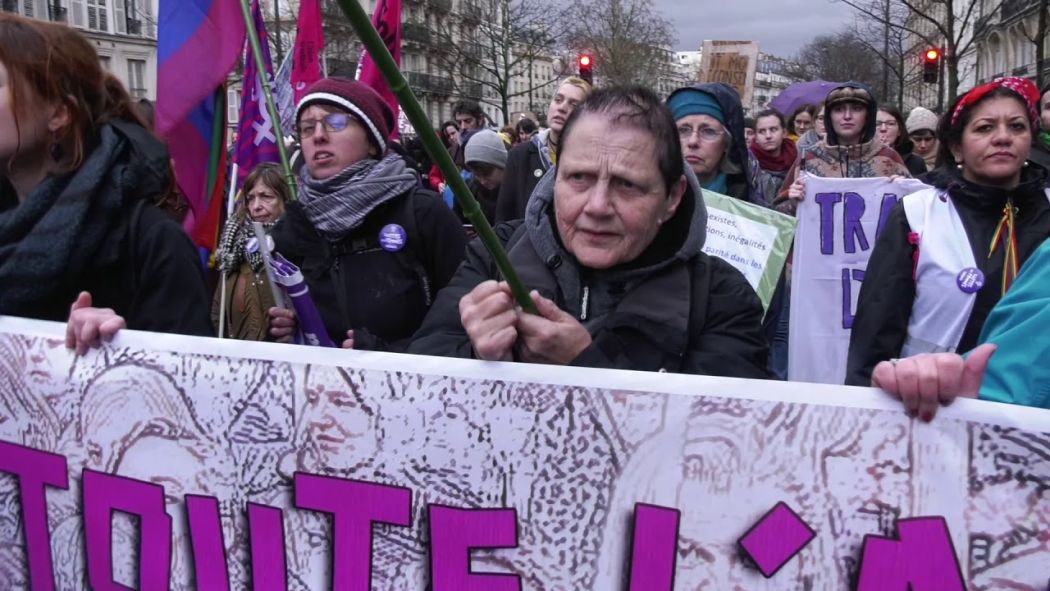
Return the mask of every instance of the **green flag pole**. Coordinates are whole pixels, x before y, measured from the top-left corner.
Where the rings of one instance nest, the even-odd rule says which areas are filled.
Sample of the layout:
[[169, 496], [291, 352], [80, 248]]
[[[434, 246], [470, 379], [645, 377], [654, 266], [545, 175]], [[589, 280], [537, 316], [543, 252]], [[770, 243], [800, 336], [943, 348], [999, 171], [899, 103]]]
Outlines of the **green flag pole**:
[[525, 311], [535, 314], [536, 310], [527, 290], [514, 269], [503, 247], [457, 169], [451, 157], [438, 138], [430, 122], [375, 28], [357, 0], [338, 0], [339, 5], [368, 52], [377, 65], [384, 79], [399, 102], [404, 112], [416, 131], [427, 151], [437, 164], [466, 216], [470, 220], [487, 250], [492, 255], [498, 269], [510, 287], [516, 301]]
[[[261, 84], [265, 101], [273, 127], [279, 154], [290, 192], [290, 198], [294, 201], [297, 197], [297, 184], [292, 170], [284, 142], [280, 116], [277, 110], [272, 94], [262, 55], [258, 34], [253, 17], [251, 13], [250, 0], [240, 0], [242, 11], [246, 26], [247, 37], [251, 46], [257, 72], [261, 80]], [[242, 87], [242, 92], [249, 91]]]

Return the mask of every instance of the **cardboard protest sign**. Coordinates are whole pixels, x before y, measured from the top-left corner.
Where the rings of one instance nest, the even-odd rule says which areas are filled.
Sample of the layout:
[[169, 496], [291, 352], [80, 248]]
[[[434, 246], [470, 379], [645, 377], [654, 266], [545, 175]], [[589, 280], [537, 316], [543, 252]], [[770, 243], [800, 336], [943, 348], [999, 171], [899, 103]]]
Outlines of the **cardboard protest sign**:
[[0, 589], [113, 589], [116, 583], [140, 589], [563, 590], [779, 589], [940, 590], [1041, 587], [1049, 574], [1050, 411], [964, 400], [943, 411], [932, 426], [912, 421], [888, 396], [866, 389], [422, 357], [124, 332], [108, 347], [77, 359], [64, 349], [62, 325], [0, 317]]
[[755, 74], [758, 60], [759, 48], [757, 43], [749, 41], [729, 41], [705, 40], [702, 49], [701, 66], [699, 82], [723, 82], [733, 87], [739, 94], [743, 105], [751, 105], [753, 95]]
[[731, 264], [744, 275], [761, 299], [764, 310], [768, 308], [788, 256], [795, 233], [796, 219], [773, 210], [704, 189], [703, 196], [708, 213], [707, 222], [707, 233], [703, 250], [706, 254], [719, 257]]
[[791, 381], [837, 384], [844, 383], [850, 333], [867, 262], [890, 211], [902, 197], [927, 187], [915, 179], [901, 179], [891, 182], [888, 178], [846, 179], [823, 178], [806, 174], [806, 198], [800, 203], [797, 212], [798, 223], [792, 270], [788, 376]]

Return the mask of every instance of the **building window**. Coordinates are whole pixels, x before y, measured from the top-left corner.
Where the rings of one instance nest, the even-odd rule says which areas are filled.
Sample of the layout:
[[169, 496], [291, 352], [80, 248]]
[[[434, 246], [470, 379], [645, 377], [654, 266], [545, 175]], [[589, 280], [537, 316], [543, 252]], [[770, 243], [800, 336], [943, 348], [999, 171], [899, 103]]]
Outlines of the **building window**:
[[86, 0], [87, 8], [87, 29], [104, 32], [109, 32], [108, 19], [108, 12], [106, 6], [106, 0]]
[[235, 126], [239, 124], [239, 113], [240, 99], [239, 92], [235, 89], [227, 89], [227, 119], [228, 125]]
[[127, 63], [128, 65], [128, 85], [131, 95], [136, 98], [145, 98], [147, 93], [145, 86], [145, 72], [146, 62], [142, 60], [129, 59]]

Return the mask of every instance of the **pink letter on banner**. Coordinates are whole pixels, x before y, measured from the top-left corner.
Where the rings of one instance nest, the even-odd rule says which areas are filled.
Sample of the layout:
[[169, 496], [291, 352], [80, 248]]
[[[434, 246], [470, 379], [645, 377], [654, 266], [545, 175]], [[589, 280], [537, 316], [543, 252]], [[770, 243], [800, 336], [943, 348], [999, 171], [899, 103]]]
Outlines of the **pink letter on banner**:
[[649, 504], [637, 503], [635, 507], [635, 516], [630, 565], [629, 570], [629, 591], [671, 591], [674, 586], [675, 571], [680, 514], [678, 510]]
[[377, 522], [403, 526], [408, 526], [411, 521], [411, 490], [407, 488], [301, 473], [295, 473], [295, 502], [297, 507], [333, 513], [333, 566], [332, 589], [336, 591], [369, 591], [371, 580], [372, 525]]
[[65, 457], [6, 442], [0, 440], [0, 472], [11, 473], [19, 478], [23, 526], [32, 588], [44, 591], [54, 591], [55, 585], [48, 523], [45, 485], [64, 489], [68, 489], [68, 469]]
[[770, 578], [815, 537], [815, 531], [792, 509], [785, 502], [779, 502], [754, 524], [748, 532], [743, 535], [737, 543], [740, 547], [754, 562], [765, 577]]
[[965, 586], [946, 522], [942, 517], [921, 517], [897, 521], [899, 540], [873, 535], [866, 535], [863, 544], [857, 591], [964, 591]]
[[83, 508], [89, 582], [93, 589], [103, 591], [132, 589], [116, 582], [113, 577], [111, 535], [112, 515], [115, 510], [137, 515], [140, 519], [139, 589], [146, 591], [169, 589], [172, 535], [171, 517], [165, 512], [164, 490], [162, 486], [137, 480], [85, 469], [82, 476]]
[[248, 509], [253, 587], [254, 591], [285, 591], [287, 587], [287, 577], [283, 519], [283, 513], [280, 509], [255, 503], [248, 503]]
[[517, 546], [518, 533], [516, 512], [512, 509], [461, 509], [433, 504], [428, 507], [429, 514], [431, 579], [433, 591], [521, 591], [520, 577], [516, 575], [495, 573], [485, 574], [474, 574], [470, 567], [470, 550], [476, 548], [513, 548]]
[[185, 500], [190, 530], [196, 582], [198, 588], [217, 591], [229, 591], [230, 587], [226, 561], [225, 549], [217, 498], [195, 495], [186, 495]]

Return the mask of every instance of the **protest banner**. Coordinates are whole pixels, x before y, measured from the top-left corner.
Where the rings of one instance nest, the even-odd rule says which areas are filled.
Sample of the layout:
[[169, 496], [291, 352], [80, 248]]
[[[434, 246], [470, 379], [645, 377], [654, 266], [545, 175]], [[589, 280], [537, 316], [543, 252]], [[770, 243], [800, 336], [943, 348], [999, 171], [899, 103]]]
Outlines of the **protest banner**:
[[728, 262], [743, 274], [759, 296], [764, 309], [768, 308], [788, 256], [795, 233], [796, 219], [776, 211], [704, 189], [703, 196], [708, 213], [706, 238], [703, 249], [706, 254], [718, 257]]
[[754, 82], [758, 59], [759, 47], [757, 43], [749, 41], [729, 41], [705, 40], [703, 44], [699, 82], [723, 82], [733, 87], [739, 94], [743, 105], [751, 105], [754, 87]]
[[890, 397], [868, 389], [424, 357], [218, 340], [124, 331], [106, 348], [76, 359], [63, 345], [63, 325], [0, 317], [0, 589], [114, 589], [116, 583], [142, 589], [546, 590], [799, 589], [878, 591], [1042, 588], [1050, 574], [1050, 411], [964, 399], [941, 411], [933, 425], [912, 421]]
[[868, 260], [890, 212], [902, 197], [928, 187], [915, 179], [890, 180], [886, 178], [851, 179], [824, 178], [806, 174], [806, 194], [797, 211], [798, 222], [792, 270], [788, 374], [790, 381], [838, 384], [844, 383], [850, 334], [860, 290]]
[[900, 178], [896, 182], [885, 178], [827, 178], [806, 174], [805, 197], [798, 207], [798, 229], [795, 239], [795, 255], [792, 276], [791, 334], [787, 338], [787, 380], [841, 385], [845, 381], [849, 336], [857, 310], [857, 301], [868, 260], [890, 212], [903, 196], [927, 188], [914, 178]]

